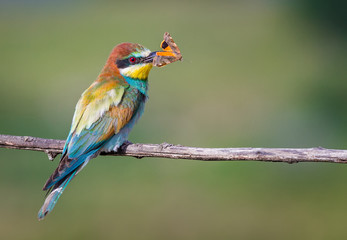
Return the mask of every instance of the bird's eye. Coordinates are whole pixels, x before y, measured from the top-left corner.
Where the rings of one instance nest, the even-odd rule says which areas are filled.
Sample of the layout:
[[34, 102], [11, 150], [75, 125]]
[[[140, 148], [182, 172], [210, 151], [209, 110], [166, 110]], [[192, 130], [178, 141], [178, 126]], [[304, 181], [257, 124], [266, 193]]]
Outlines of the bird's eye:
[[130, 57], [129, 60], [130, 63], [135, 63], [136, 62], [136, 58], [134, 57]]

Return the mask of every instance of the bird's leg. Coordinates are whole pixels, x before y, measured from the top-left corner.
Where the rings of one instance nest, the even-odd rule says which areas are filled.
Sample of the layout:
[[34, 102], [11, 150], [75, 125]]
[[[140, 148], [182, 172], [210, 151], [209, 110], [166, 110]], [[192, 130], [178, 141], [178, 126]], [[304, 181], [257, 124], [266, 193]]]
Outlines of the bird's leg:
[[118, 148], [117, 152], [121, 154], [124, 153], [125, 153], [126, 149], [129, 145], [133, 144], [133, 143], [127, 140]]

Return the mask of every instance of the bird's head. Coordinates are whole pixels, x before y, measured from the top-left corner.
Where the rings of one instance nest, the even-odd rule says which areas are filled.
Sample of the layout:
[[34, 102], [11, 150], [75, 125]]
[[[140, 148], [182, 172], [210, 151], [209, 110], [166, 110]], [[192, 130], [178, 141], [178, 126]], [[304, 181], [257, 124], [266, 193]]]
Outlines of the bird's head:
[[110, 72], [116, 72], [123, 76], [125, 79], [142, 80], [147, 80], [150, 71], [153, 65], [153, 59], [157, 52], [152, 52], [148, 49], [139, 44], [129, 43], [121, 43], [113, 49], [107, 62], [104, 69]]

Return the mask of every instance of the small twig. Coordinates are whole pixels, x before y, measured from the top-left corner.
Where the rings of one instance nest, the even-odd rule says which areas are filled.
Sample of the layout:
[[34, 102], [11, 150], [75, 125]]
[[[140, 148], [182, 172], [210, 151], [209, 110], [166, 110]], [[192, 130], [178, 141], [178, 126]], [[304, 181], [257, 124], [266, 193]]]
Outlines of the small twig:
[[[341, 163], [347, 163], [347, 150], [341, 150], [318, 148], [299, 148], [295, 149], [287, 148], [205, 148], [187, 147], [179, 145], [174, 145], [166, 143], [160, 144], [133, 144], [129, 142], [123, 145], [120, 151], [116, 153], [101, 153], [101, 155], [124, 156], [130, 156], [138, 158], [149, 157], [153, 157], [177, 159], [184, 159], [210, 161], [254, 161], [277, 162], [295, 163], [302, 162], [318, 162]], [[42, 151], [48, 154], [50, 160], [53, 160], [63, 149], [65, 141], [61, 140], [47, 139], [23, 136], [0, 135], [0, 147], [5, 148], [28, 150]]]

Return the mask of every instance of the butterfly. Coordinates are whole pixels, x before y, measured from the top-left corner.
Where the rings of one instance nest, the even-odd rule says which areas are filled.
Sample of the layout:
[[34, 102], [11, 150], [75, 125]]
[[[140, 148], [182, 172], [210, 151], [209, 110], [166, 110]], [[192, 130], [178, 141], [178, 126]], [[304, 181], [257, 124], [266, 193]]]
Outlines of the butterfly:
[[181, 61], [182, 60], [182, 56], [180, 50], [177, 45], [173, 40], [173, 39], [168, 32], [165, 32], [163, 38], [165, 39], [161, 42], [160, 47], [164, 50], [162, 51], [158, 51], [155, 56], [153, 60], [153, 65], [159, 67], [161, 67], [179, 60]]

